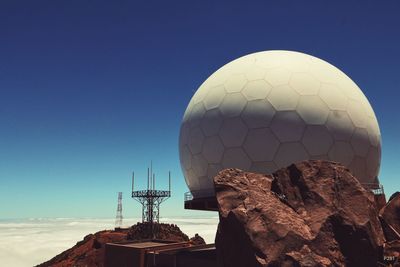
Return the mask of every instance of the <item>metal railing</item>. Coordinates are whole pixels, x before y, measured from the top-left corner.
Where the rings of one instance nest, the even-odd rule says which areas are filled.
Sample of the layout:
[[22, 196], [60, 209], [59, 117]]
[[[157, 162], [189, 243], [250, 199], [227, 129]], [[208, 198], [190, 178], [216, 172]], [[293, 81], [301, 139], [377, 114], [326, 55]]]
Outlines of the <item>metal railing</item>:
[[362, 183], [362, 186], [366, 189], [371, 191], [375, 194], [373, 195], [380, 195], [384, 194], [384, 190], [383, 185], [376, 183]]
[[188, 201], [193, 200], [193, 196], [191, 192], [190, 191], [185, 193], [184, 194], [184, 201]]
[[[195, 198], [200, 198], [211, 197], [215, 195], [214, 192], [214, 188], [208, 188], [210, 189], [194, 190], [190, 191], [185, 193], [184, 196], [184, 201], [190, 201], [194, 199]], [[212, 194], [210, 193], [213, 192]]]
[[140, 190], [138, 191], [133, 191], [132, 193], [132, 197], [169, 197], [171, 196], [171, 192], [170, 191], [162, 190]]

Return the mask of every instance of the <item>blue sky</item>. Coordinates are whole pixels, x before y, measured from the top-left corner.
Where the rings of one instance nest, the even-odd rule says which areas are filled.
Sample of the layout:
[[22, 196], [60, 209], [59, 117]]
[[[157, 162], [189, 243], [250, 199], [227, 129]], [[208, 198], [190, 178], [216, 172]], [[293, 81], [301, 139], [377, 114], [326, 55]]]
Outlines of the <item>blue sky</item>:
[[178, 153], [178, 137], [181, 118], [190, 98], [201, 83], [219, 67], [240, 56], [261, 50], [282, 49], [301, 51], [324, 59], [346, 72], [362, 89], [374, 108], [381, 128], [383, 143], [383, 153], [380, 177], [388, 195], [399, 189], [397, 161], [400, 148], [397, 138], [400, 127], [399, 111], [400, 65], [400, 3], [396, 1], [127, 1], [76, 0], [72, 1], [35, 1], [3, 0], [0, 6], [0, 218], [49, 217], [115, 217], [118, 190], [124, 192], [124, 216], [136, 217], [140, 211], [138, 204], [128, 197], [130, 186], [130, 172], [134, 170], [145, 179], [147, 165], [153, 160], [160, 187], [167, 186], [167, 172], [171, 169], [173, 178], [173, 197], [164, 204], [162, 211], [163, 216], [183, 215], [196, 216], [210, 213], [183, 211], [183, 194], [187, 189], [180, 168]]

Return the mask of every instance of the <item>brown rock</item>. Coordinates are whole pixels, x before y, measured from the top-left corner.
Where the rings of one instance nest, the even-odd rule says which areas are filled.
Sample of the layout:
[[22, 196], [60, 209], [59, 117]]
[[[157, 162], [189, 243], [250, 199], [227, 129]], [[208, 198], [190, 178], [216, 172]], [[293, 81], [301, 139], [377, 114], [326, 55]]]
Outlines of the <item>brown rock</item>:
[[[127, 239], [130, 240], [153, 239], [167, 240], [179, 242], [185, 241], [189, 241], [188, 236], [182, 232], [178, 226], [174, 224], [157, 223], [153, 224], [153, 226], [149, 223], [138, 223], [130, 228]], [[151, 235], [151, 226], [154, 230], [154, 236]]]
[[388, 242], [396, 240], [400, 240], [400, 194], [397, 192], [391, 196], [388, 203], [382, 208], [379, 214], [386, 240]]
[[125, 241], [127, 236], [128, 230], [123, 231], [121, 230], [119, 231], [101, 231], [94, 234], [90, 234], [84, 237], [84, 239], [76, 244], [75, 246], [65, 251], [46, 262], [37, 266], [40, 267], [72, 267], [70, 266], [79, 267], [92, 267], [103, 266], [104, 258], [104, 245], [105, 243]]
[[[396, 241], [392, 241], [385, 243], [384, 248], [385, 256], [392, 256], [398, 258], [400, 262], [400, 240], [394, 240]], [[400, 266], [400, 263], [399, 264]]]
[[220, 265], [230, 267], [248, 266], [375, 266], [382, 256], [383, 234], [374, 204], [374, 197], [371, 192], [367, 192], [345, 167], [333, 162], [319, 161], [309, 161], [295, 164], [269, 175], [247, 173], [237, 169], [228, 169], [221, 172], [214, 178], [216, 196], [219, 207], [220, 221], [216, 238], [217, 253]]
[[206, 244], [204, 239], [196, 233], [195, 236], [190, 239], [191, 244], [194, 245], [202, 245]]
[[302, 266], [306, 267], [325, 266], [332, 266], [332, 262], [327, 258], [317, 255], [312, 251], [310, 249], [307, 245], [304, 245], [302, 249], [299, 252], [295, 251], [288, 253], [286, 253], [287, 259], [285, 260], [283, 265], [288, 266]]

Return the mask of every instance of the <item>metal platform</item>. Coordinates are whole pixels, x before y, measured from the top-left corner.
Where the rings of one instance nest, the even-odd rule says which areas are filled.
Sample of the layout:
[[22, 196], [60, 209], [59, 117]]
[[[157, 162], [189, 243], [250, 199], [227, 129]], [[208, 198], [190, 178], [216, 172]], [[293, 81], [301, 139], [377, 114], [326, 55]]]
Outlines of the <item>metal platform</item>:
[[[198, 191], [186, 192], [184, 195], [184, 209], [194, 210], [213, 211], [218, 211], [218, 205], [215, 196], [210, 197], [209, 194], [210, 190], [196, 190]], [[374, 194], [377, 205], [380, 209], [386, 202], [383, 186], [381, 184], [373, 183], [362, 183], [363, 187], [368, 190], [369, 190]]]
[[184, 208], [186, 209], [193, 210], [214, 211], [218, 211], [218, 207], [217, 202], [215, 196], [209, 197], [211, 196], [205, 196], [205, 194], [202, 194], [202, 191], [196, 191], [194, 192], [186, 192], [184, 196]]
[[378, 183], [362, 183], [362, 186], [366, 189], [372, 191], [373, 194], [374, 192], [374, 195], [380, 195], [384, 194], [384, 190], [383, 185], [382, 185]]

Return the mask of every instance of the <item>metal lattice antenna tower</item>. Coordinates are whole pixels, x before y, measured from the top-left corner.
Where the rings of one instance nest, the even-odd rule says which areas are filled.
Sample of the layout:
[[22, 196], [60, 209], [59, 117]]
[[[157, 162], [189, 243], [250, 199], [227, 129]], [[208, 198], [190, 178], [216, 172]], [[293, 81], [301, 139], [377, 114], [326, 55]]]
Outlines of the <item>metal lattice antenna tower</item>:
[[119, 192], [118, 195], [118, 200], [117, 213], [116, 217], [115, 226], [117, 228], [121, 228], [122, 226], [123, 217], [122, 214], [122, 192]]
[[160, 205], [163, 202], [171, 196], [171, 175], [169, 171], [168, 181], [169, 185], [168, 190], [156, 190], [155, 185], [156, 177], [152, 169], [152, 162], [150, 166], [147, 171], [148, 172], [147, 179], [147, 190], [142, 190], [134, 191], [134, 172], [132, 175], [132, 197], [139, 202], [142, 206], [142, 223], [151, 223], [151, 230], [154, 237], [154, 232], [153, 223], [159, 223]]

